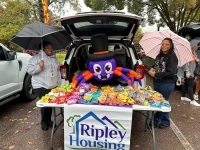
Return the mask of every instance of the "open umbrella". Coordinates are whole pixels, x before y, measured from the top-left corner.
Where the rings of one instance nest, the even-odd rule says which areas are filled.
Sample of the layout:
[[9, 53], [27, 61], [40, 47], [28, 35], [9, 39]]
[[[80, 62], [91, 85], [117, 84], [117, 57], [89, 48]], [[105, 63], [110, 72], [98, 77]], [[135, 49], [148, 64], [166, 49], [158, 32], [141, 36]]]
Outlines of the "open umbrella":
[[193, 60], [193, 55], [191, 50], [190, 43], [185, 39], [181, 37], [169, 30], [165, 30], [163, 31], [158, 31], [150, 32], [146, 32], [142, 38], [139, 42], [140, 46], [141, 45], [145, 52], [145, 56], [146, 55], [155, 59], [156, 57], [159, 53], [161, 48], [161, 44], [164, 38], [171, 38], [173, 41], [175, 50], [174, 48], [174, 50], [177, 56], [178, 60], [178, 66], [180, 66], [180, 67], [192, 60]]
[[190, 41], [190, 46], [193, 47], [199, 44], [197, 43], [200, 43], [200, 37], [197, 37], [193, 39]]
[[39, 51], [41, 50], [40, 47], [40, 43], [41, 45], [43, 40], [44, 40], [52, 43], [53, 47], [54, 50], [58, 50], [65, 49], [72, 40], [71, 39], [68, 34], [66, 30], [60, 27], [46, 24], [42, 23], [38, 22], [40, 23], [35, 23], [29, 24], [23, 27], [9, 42], [10, 42], [19, 46], [23, 48], [23, 49], [27, 49]]

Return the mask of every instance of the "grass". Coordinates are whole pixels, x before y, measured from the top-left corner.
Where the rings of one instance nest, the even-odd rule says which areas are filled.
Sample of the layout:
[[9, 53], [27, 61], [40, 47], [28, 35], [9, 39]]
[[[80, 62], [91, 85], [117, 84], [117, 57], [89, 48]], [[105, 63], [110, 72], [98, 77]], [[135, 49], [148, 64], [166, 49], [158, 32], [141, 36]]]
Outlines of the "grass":
[[64, 53], [56, 53], [56, 56], [60, 64], [64, 61], [66, 54]]

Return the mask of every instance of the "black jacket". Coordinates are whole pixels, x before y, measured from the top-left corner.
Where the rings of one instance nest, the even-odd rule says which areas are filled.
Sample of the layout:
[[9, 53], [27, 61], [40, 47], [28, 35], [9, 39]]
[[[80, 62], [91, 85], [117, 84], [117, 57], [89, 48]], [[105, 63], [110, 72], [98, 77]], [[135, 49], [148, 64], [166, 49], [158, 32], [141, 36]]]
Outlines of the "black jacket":
[[166, 54], [161, 53], [159, 54], [158, 55], [155, 60], [153, 68], [157, 71], [156, 72], [154, 79], [155, 82], [173, 83], [175, 83], [175, 77], [177, 70], [178, 64], [178, 60], [176, 54], [172, 51], [171, 51]]

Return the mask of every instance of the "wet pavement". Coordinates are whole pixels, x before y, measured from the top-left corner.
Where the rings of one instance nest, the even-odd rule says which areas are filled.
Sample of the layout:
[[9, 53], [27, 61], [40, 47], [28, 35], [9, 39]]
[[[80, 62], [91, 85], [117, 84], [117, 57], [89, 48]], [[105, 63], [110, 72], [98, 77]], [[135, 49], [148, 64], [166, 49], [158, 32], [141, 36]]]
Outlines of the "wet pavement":
[[[40, 118], [40, 109], [36, 107], [36, 100], [29, 103], [24, 103], [20, 98], [0, 108], [0, 150], [49, 150], [50, 142], [50, 138], [51, 130], [45, 131], [41, 131]], [[200, 150], [200, 108], [190, 105], [189, 102], [184, 102], [180, 101], [180, 89], [175, 89], [173, 93], [170, 98], [170, 102], [172, 106], [172, 111], [170, 115], [172, 122], [171, 127], [163, 129], [155, 128], [157, 150]], [[131, 150], [152, 150], [152, 137], [149, 130], [146, 132], [144, 132], [144, 124], [145, 118], [138, 112], [134, 112], [133, 117], [131, 139]], [[55, 134], [54, 139], [54, 150], [64, 150], [64, 130], [62, 129], [63, 125], [61, 125]], [[147, 77], [147, 84], [152, 85], [150, 77]]]

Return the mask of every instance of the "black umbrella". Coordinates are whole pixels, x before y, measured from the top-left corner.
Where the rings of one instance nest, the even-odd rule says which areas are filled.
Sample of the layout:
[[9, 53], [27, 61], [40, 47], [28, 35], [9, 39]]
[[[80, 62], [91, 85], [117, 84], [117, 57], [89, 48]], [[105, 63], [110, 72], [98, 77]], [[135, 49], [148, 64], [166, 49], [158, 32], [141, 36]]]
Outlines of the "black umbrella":
[[60, 27], [56, 26], [54, 26], [42, 23], [33, 23], [27, 25], [12, 38], [9, 42], [10, 42], [19, 46], [25, 49], [26, 51], [26, 49], [39, 51], [40, 49], [40, 45], [42, 42], [44, 40], [52, 43], [53, 47], [54, 50], [58, 50], [65, 49], [72, 40], [71, 39], [68, 34], [66, 30]]
[[196, 24], [187, 25], [180, 28], [178, 32], [178, 35], [185, 37], [186, 35], [190, 35], [192, 38], [197, 37], [199, 37], [200, 33], [200, 23], [194, 23]]

